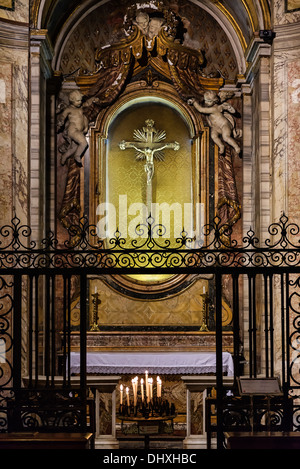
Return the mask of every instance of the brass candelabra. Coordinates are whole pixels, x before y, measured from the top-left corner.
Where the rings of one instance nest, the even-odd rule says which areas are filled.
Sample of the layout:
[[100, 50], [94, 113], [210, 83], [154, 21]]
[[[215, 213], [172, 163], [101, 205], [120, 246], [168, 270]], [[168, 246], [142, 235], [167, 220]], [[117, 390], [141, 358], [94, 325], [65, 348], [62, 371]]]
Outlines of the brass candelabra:
[[201, 332], [204, 332], [209, 331], [207, 323], [208, 323], [208, 306], [210, 302], [209, 296], [206, 292], [202, 294], [201, 293], [203, 307], [202, 312], [202, 323], [200, 329]]
[[98, 323], [98, 305], [101, 304], [101, 301], [99, 297], [99, 294], [95, 291], [96, 292], [91, 294], [92, 298], [93, 310], [93, 322], [90, 328], [90, 331], [100, 331], [100, 329]]

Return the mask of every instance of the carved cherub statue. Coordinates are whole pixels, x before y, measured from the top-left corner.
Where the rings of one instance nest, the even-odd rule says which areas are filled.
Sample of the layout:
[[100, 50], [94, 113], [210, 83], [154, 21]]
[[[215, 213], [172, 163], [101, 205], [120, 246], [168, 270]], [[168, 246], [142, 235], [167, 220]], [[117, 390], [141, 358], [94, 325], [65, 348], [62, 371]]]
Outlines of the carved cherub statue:
[[135, 20], [133, 22], [141, 31], [142, 33], [146, 35], [148, 34], [149, 22], [149, 16], [147, 13], [140, 11], [138, 12], [137, 12]]
[[151, 39], [152, 39], [156, 36], [157, 36], [161, 28], [164, 23], [164, 19], [159, 17], [152, 17], [151, 19], [147, 13], [142, 11], [138, 11], [135, 19], [133, 22], [141, 31], [145, 36]]
[[159, 32], [164, 22], [165, 21], [161, 18], [155, 17], [150, 19], [148, 31], [148, 36], [151, 40], [152, 39], [159, 34]]
[[[193, 105], [201, 113], [208, 115], [207, 119], [208, 123], [211, 128], [211, 135], [212, 139], [219, 148], [220, 154], [223, 154], [225, 150], [224, 142], [228, 143], [232, 147], [233, 147], [237, 154], [240, 154], [241, 150], [234, 138], [242, 136], [242, 131], [235, 128], [235, 121], [231, 114], [236, 112], [234, 107], [224, 101], [233, 95], [223, 91], [218, 94], [214, 91], [205, 91], [203, 96], [204, 100], [204, 106], [201, 106], [197, 100], [193, 98], [188, 100], [188, 104]], [[220, 135], [222, 139], [221, 141]]]
[[81, 165], [81, 159], [88, 146], [88, 144], [85, 136], [88, 130], [88, 118], [84, 115], [82, 105], [82, 95], [78, 90], [74, 90], [69, 95], [69, 103], [59, 115], [57, 124], [59, 129], [64, 128], [64, 137], [68, 145], [63, 145], [58, 149], [62, 153], [61, 158], [61, 164], [64, 165], [69, 157], [73, 156], [76, 162]]

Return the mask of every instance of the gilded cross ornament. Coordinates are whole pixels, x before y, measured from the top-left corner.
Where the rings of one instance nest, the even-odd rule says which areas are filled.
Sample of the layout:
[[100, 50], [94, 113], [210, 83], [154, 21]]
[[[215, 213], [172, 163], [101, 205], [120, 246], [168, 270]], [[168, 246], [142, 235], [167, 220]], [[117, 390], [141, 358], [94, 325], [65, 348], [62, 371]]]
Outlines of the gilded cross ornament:
[[151, 211], [152, 195], [152, 181], [154, 173], [154, 158], [160, 161], [164, 161], [164, 149], [168, 149], [179, 150], [180, 146], [176, 141], [169, 143], [163, 142], [166, 138], [166, 130], [156, 130], [154, 126], [154, 121], [151, 119], [146, 119], [145, 125], [142, 129], [134, 130], [133, 135], [134, 142], [127, 142], [124, 140], [119, 143], [120, 150], [123, 150], [132, 148], [136, 150], [136, 160], [146, 160], [144, 167], [147, 177], [147, 206], [150, 214]]

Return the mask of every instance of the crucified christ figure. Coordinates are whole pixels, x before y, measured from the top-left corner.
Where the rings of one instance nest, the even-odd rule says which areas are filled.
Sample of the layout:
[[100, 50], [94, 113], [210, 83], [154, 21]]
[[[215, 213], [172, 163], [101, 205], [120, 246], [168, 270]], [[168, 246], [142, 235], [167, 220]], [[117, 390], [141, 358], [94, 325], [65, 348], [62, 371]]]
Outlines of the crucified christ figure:
[[148, 118], [145, 122], [146, 126], [141, 130], [134, 130], [133, 134], [135, 141], [133, 142], [127, 142], [124, 140], [119, 143], [120, 150], [123, 150], [132, 148], [136, 150], [136, 159], [138, 160], [145, 159], [146, 161], [144, 166], [147, 177], [147, 202], [148, 210], [150, 211], [152, 200], [152, 181], [154, 173], [154, 158], [163, 162], [164, 158], [163, 150], [169, 148], [175, 150], [179, 150], [180, 146], [178, 142], [166, 143], [162, 142], [166, 137], [166, 131], [157, 131], [154, 127], [154, 121]]
[[153, 158], [155, 153], [163, 150], [166, 148], [171, 148], [175, 150], [179, 150], [180, 146], [177, 142], [171, 143], [167, 143], [162, 146], [155, 148], [151, 148], [147, 147], [143, 149], [137, 146], [134, 142], [129, 142], [123, 141], [119, 143], [120, 149], [124, 150], [127, 148], [134, 148], [138, 152], [144, 155], [144, 157], [137, 157], [137, 159], [146, 158], [146, 162], [144, 167], [147, 175], [147, 185], [151, 184], [152, 179], [154, 174], [154, 162]]

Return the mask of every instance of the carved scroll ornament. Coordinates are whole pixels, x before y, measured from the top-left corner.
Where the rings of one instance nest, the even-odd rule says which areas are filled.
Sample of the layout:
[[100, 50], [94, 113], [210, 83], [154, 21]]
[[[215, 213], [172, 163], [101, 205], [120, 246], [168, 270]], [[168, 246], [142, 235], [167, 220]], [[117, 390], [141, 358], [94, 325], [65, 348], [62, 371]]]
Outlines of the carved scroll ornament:
[[97, 50], [95, 57], [96, 71], [92, 74], [87, 75], [83, 73], [76, 78], [77, 83], [86, 98], [90, 100], [90, 105], [86, 115], [89, 119], [93, 121], [100, 109], [108, 105], [117, 98], [130, 78], [136, 75], [142, 70], [150, 66], [168, 79], [172, 81], [179, 95], [185, 100], [196, 96], [201, 99], [205, 90], [211, 89], [218, 90], [223, 85], [224, 79], [206, 77], [202, 70], [204, 59], [200, 50], [196, 50], [185, 47], [172, 36], [168, 28], [162, 26], [156, 36], [149, 38], [143, 34], [140, 28], [133, 24], [129, 36], [119, 43]]

